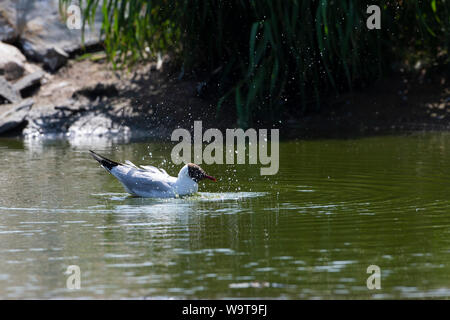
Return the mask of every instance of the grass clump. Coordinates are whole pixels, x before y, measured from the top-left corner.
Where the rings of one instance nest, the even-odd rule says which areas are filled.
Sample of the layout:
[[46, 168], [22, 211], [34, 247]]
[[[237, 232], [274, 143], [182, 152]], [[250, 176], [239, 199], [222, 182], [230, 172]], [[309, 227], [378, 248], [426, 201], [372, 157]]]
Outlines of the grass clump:
[[[371, 82], [387, 72], [394, 62], [415, 58], [409, 53], [419, 52], [433, 62], [440, 56], [440, 63], [448, 63], [448, 51], [450, 39], [450, 0], [423, 1], [419, 0], [375, 1], [345, 0], [292, 0], [288, 1], [262, 0], [257, 1], [185, 0], [158, 0], [154, 1], [138, 0], [80, 0], [85, 24], [93, 20], [97, 10], [101, 10], [103, 18], [102, 32], [105, 37], [105, 46], [109, 59], [115, 64], [128, 63], [152, 57], [157, 52], [170, 53], [179, 58], [185, 69], [217, 74], [218, 116], [228, 110], [222, 110], [224, 100], [235, 101], [238, 126], [243, 127], [278, 121], [285, 112], [303, 113], [323, 108], [323, 99]], [[367, 30], [367, 6], [377, 4], [381, 9], [381, 30]], [[70, 4], [72, 0], [60, 0], [62, 6]]]

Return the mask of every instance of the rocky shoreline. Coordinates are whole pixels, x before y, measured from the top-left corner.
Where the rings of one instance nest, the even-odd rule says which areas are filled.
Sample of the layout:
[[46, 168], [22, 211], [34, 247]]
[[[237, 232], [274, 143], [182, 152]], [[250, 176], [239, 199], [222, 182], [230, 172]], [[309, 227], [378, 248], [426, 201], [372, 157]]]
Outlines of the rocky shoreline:
[[16, 2], [4, 1], [0, 10], [0, 136], [21, 136], [35, 138], [55, 138], [86, 139], [95, 137], [128, 139], [135, 137], [143, 137], [170, 138], [170, 130], [183, 124], [193, 117], [200, 118], [207, 115], [206, 109], [213, 109], [207, 102], [197, 98], [195, 81], [181, 80], [169, 71], [167, 55], [152, 63], [143, 63], [130, 70], [114, 70], [106, 60], [104, 52], [93, 50], [102, 48], [98, 23], [86, 32], [84, 47], [81, 41], [81, 32], [77, 30], [69, 30], [61, 20], [58, 10], [58, 1], [54, 0], [36, 3], [32, 0], [29, 4], [35, 4], [34, 8], [27, 7], [27, 2], [20, 0]]
[[[191, 129], [195, 120], [203, 120], [203, 128], [235, 128], [236, 114], [232, 103], [224, 105], [224, 111], [219, 118], [216, 113], [217, 98], [202, 94], [204, 81], [183, 74], [179, 68], [172, 68], [169, 57], [165, 56], [154, 62], [145, 62], [128, 69], [114, 70], [103, 52], [98, 23], [88, 31], [86, 38], [89, 48], [82, 47], [80, 31], [67, 29], [59, 16], [57, 0], [43, 1], [32, 10], [21, 8], [25, 0], [16, 1], [4, 0], [0, 9], [0, 136], [21, 136], [33, 139], [59, 138], [81, 140], [98, 139], [116, 139], [151, 138], [167, 140], [175, 128]], [[273, 126], [283, 129], [280, 133], [283, 138], [315, 137], [369, 134], [391, 131], [450, 130], [450, 88], [447, 74], [438, 72], [431, 76], [423, 70], [413, 77], [401, 71], [397, 75], [379, 81], [369, 88], [339, 96], [325, 101], [323, 109], [313, 114], [283, 114], [283, 121]]]
[[0, 90], [0, 95], [18, 98], [0, 105], [0, 135], [21, 135], [28, 138], [58, 138], [79, 139], [102, 138], [111, 139], [115, 138], [126, 139], [148, 137], [163, 139], [170, 138], [171, 131], [178, 127], [190, 127], [195, 119], [207, 118], [215, 120], [214, 110], [209, 103], [196, 95], [196, 82], [189, 80], [180, 80], [170, 73], [163, 71], [167, 66], [167, 57], [160, 62], [141, 64], [134, 70], [114, 71], [101, 53], [81, 60], [70, 60], [54, 74], [40, 70], [38, 75], [32, 73], [14, 82], [10, 82], [8, 88], [14, 90], [16, 84], [28, 79], [28, 85], [24, 90], [4, 95]]

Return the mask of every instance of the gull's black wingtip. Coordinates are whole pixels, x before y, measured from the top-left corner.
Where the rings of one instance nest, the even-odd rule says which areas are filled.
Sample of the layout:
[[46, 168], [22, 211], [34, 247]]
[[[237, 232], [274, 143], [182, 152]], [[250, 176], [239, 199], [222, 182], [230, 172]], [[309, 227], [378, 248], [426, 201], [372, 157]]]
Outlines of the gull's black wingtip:
[[106, 169], [110, 171], [113, 168], [119, 165], [120, 165], [120, 163], [110, 160], [102, 156], [91, 150], [89, 150], [89, 151], [95, 160], [96, 160]]

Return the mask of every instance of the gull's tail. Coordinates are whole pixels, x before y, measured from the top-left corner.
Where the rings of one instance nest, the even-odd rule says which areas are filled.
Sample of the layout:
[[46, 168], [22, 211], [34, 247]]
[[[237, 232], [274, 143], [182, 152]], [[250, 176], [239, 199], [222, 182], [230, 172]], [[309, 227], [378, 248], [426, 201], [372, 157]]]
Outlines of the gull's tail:
[[111, 169], [117, 166], [122, 165], [120, 163], [110, 160], [98, 154], [91, 150], [89, 150], [94, 159], [98, 161], [103, 167], [109, 171], [111, 171]]

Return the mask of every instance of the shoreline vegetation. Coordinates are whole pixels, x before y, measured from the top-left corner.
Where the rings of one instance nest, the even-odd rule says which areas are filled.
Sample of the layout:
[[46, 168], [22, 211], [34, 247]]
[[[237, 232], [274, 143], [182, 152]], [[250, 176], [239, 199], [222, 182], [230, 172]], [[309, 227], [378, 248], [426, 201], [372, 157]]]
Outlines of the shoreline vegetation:
[[[40, 12], [29, 11], [21, 21], [12, 19], [13, 13], [18, 17], [21, 9], [9, 0], [0, 9], [0, 50], [5, 53], [0, 60], [0, 136], [63, 137], [88, 139], [93, 137], [170, 139], [170, 133], [177, 128], [192, 129], [195, 120], [202, 120], [205, 128], [280, 128], [281, 138], [345, 137], [384, 133], [450, 129], [450, 89], [449, 82], [450, 3], [445, 1], [381, 1], [381, 30], [366, 30], [366, 2], [346, 1], [347, 8], [329, 1], [254, 2], [186, 1], [123, 1], [121, 7], [113, 1], [80, 0], [84, 25], [84, 47], [82, 41], [83, 31], [69, 31], [64, 24], [64, 13], [71, 0], [53, 0]], [[39, 27], [50, 23], [44, 12], [59, 13], [47, 38]]]

